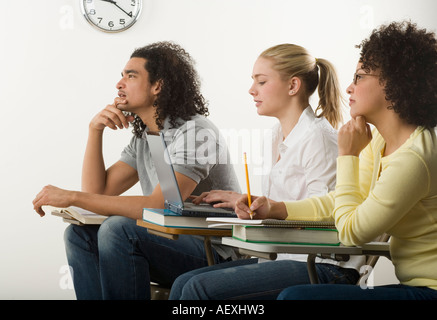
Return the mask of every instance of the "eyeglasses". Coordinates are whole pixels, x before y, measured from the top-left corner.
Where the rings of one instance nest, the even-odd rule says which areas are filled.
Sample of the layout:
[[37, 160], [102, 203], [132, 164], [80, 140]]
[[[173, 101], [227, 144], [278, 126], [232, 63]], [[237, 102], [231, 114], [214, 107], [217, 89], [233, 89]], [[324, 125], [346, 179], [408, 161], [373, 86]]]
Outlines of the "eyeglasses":
[[359, 73], [354, 73], [353, 81], [354, 85], [357, 85], [358, 80], [361, 79], [362, 76], [379, 76], [377, 75], [364, 73], [358, 74]]

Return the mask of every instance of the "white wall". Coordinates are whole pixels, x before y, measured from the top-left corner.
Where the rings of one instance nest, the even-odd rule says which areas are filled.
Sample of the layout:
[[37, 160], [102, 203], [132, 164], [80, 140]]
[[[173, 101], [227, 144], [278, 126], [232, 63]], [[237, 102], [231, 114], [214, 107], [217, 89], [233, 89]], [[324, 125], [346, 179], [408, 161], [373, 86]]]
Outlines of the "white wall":
[[[0, 80], [2, 120], [0, 127], [0, 179], [1, 183], [0, 198], [1, 217], [0, 230], [0, 299], [74, 299], [74, 292], [68, 285], [65, 269], [66, 261], [63, 242], [63, 231], [66, 225], [52, 215], [41, 219], [33, 210], [32, 201], [37, 193], [46, 183], [69, 189], [79, 189], [82, 158], [87, 135], [87, 126], [92, 116], [113, 100], [116, 94], [115, 85], [125, 64], [134, 48], [159, 40], [173, 40], [187, 49], [197, 62], [197, 67], [203, 82], [203, 92], [210, 103], [211, 119], [222, 129], [246, 129], [255, 135], [274, 124], [273, 120], [257, 116], [252, 100], [247, 91], [251, 82], [252, 64], [260, 52], [271, 45], [287, 42], [300, 44], [310, 50], [314, 56], [330, 59], [337, 67], [343, 89], [350, 83], [358, 57], [358, 49], [353, 48], [377, 25], [394, 20], [409, 18], [423, 26], [435, 30], [437, 26], [435, 15], [437, 4], [434, 0], [337, 1], [227, 0], [143, 0], [144, 8], [140, 20], [130, 29], [120, 34], [106, 34], [93, 29], [80, 14], [79, 1], [67, 0], [49, 0], [41, 1], [23, 0], [4, 2], [0, 14]], [[105, 133], [104, 151], [108, 165], [117, 160], [122, 149], [129, 139], [130, 130]], [[391, 282], [393, 278], [391, 264], [384, 264], [375, 276], [377, 283]], [[254, 176], [252, 190], [259, 195], [260, 184]], [[258, 146], [254, 145], [245, 150], [253, 155], [259, 154]], [[237, 163], [241, 164], [239, 150], [233, 154]], [[131, 192], [139, 193], [138, 187]]]

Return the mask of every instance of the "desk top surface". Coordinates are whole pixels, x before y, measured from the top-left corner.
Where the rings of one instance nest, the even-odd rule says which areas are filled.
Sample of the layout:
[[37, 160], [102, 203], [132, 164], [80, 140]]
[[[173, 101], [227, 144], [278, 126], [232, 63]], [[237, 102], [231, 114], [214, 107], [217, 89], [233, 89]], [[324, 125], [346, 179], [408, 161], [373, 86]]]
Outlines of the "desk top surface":
[[321, 245], [301, 245], [285, 244], [263, 243], [254, 243], [246, 242], [229, 237], [224, 237], [222, 240], [222, 244], [241, 248], [260, 252], [283, 253], [306, 254], [322, 254], [326, 253], [339, 254], [347, 254], [356, 255], [367, 254], [367, 251], [377, 252], [375, 251], [385, 252], [389, 252], [389, 243], [384, 243], [379, 245], [371, 243], [360, 246], [347, 246], [339, 245], [341, 246]]
[[221, 237], [225, 236], [229, 237], [232, 233], [232, 229], [223, 229], [205, 228], [207, 229], [201, 228], [180, 228], [163, 226], [151, 223], [138, 219], [137, 221], [137, 225], [150, 229], [161, 232], [174, 235], [184, 234], [187, 235], [215, 236], [219, 236]]

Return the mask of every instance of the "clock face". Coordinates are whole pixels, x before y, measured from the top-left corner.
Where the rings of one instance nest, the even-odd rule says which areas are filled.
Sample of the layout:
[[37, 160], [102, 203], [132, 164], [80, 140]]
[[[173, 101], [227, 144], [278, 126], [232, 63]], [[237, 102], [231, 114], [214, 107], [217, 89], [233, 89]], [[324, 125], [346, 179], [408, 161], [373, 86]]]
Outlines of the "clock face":
[[133, 25], [139, 17], [141, 10], [141, 0], [81, 0], [81, 5], [82, 13], [90, 24], [102, 31], [109, 32], [119, 32], [127, 29]]

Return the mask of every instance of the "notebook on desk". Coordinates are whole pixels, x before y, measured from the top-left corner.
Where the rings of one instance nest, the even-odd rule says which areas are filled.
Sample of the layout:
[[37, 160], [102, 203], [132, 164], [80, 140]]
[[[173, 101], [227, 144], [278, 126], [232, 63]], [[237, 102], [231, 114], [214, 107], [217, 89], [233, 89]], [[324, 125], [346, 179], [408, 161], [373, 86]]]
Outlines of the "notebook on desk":
[[157, 133], [147, 132], [147, 138], [152, 157], [158, 177], [158, 178], [165, 202], [165, 208], [184, 216], [223, 217], [236, 217], [236, 215], [231, 209], [219, 208], [215, 208], [209, 204], [202, 204], [196, 205], [190, 202], [184, 202], [182, 198], [175, 174], [174, 170], [163, 134], [161, 132]]

